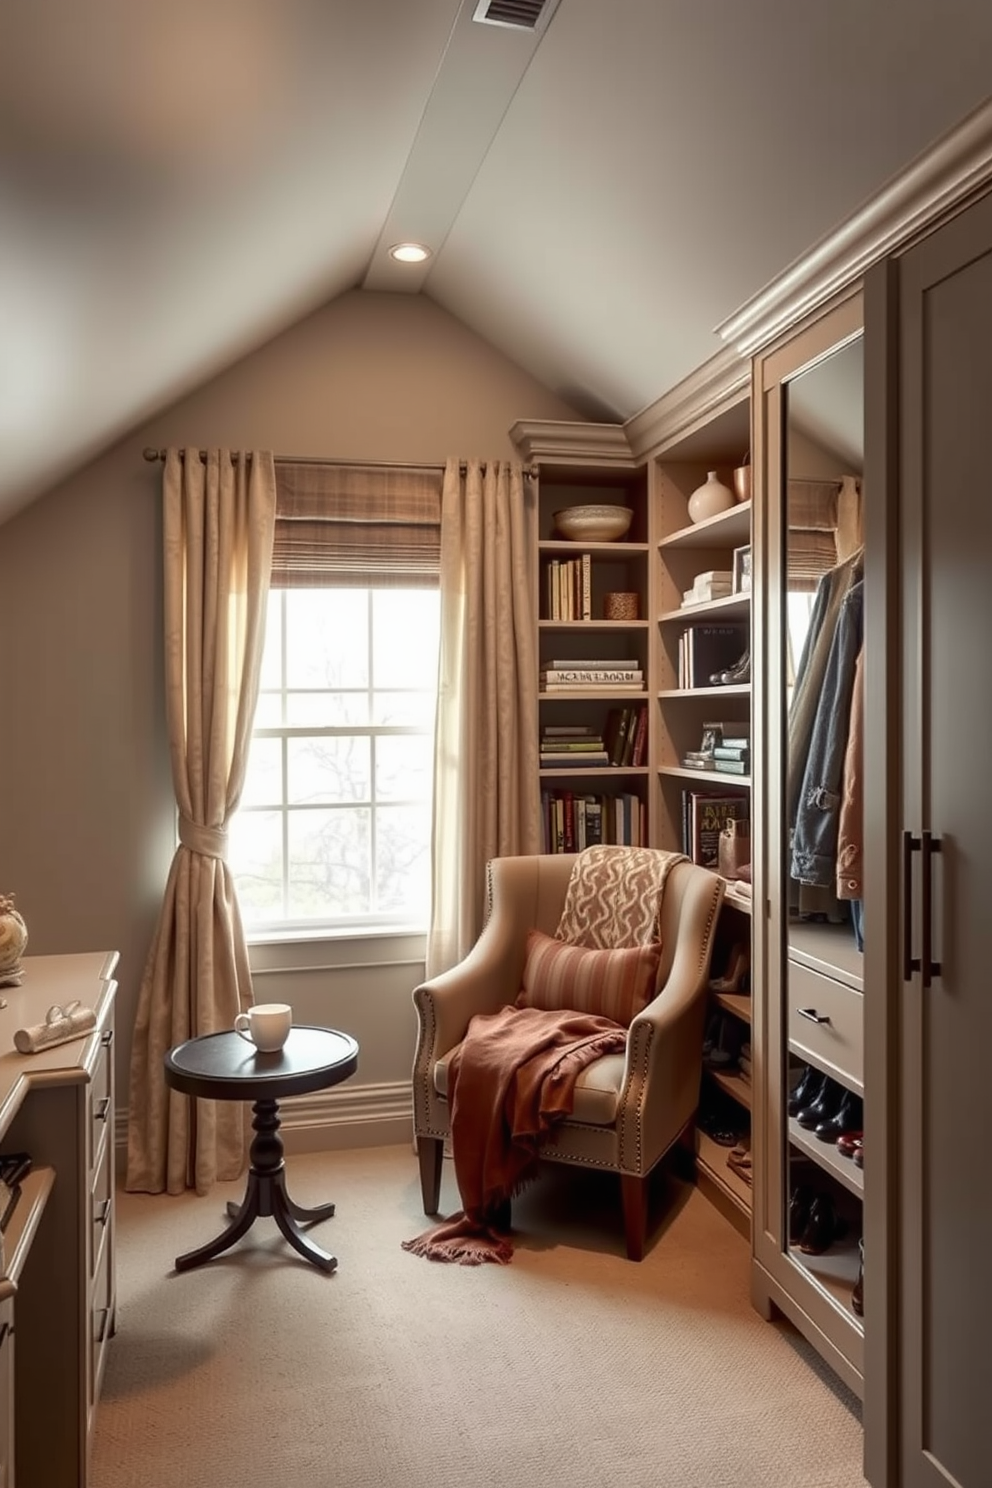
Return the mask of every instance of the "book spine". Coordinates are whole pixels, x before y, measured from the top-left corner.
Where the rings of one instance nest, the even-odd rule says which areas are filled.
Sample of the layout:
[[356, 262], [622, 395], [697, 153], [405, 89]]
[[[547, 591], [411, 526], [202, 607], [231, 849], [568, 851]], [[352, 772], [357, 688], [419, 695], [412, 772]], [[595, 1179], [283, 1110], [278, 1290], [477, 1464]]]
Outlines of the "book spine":
[[591, 555], [587, 553], [582, 555], [582, 595], [581, 616], [583, 620], [592, 620], [591, 571]]
[[560, 683], [573, 682], [585, 684], [598, 683], [619, 683], [623, 684], [643, 681], [643, 672], [639, 670], [632, 671], [604, 668], [599, 669], [587, 668], [570, 670], [556, 668], [540, 669], [539, 676], [541, 680]]

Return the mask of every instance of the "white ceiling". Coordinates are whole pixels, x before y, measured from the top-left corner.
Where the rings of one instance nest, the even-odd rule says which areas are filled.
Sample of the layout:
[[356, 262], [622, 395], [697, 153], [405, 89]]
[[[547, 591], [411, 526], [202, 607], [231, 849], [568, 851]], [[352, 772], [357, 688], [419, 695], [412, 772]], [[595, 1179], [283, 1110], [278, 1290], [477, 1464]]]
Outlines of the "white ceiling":
[[[0, 7], [0, 516], [7, 515], [139, 422], [309, 310], [354, 287], [425, 293], [591, 417], [627, 419], [717, 350], [716, 326], [991, 92], [992, 4], [980, 0], [829, 0], [561, 0], [540, 36], [474, 23], [475, 0], [5, 0]], [[437, 250], [425, 268], [401, 270], [384, 253], [393, 240], [422, 236]]]

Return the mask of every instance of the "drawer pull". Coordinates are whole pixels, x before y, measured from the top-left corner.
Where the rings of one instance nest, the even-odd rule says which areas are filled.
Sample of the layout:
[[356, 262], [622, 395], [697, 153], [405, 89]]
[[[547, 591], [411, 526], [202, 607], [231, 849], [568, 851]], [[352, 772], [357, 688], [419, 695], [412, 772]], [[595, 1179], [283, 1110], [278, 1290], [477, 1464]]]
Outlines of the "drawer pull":
[[815, 1008], [797, 1008], [796, 1011], [799, 1016], [817, 1024], [830, 1024], [830, 1017], [827, 1015], [822, 1015], [817, 1012]]
[[113, 1044], [114, 1036], [114, 1030], [111, 1028], [104, 1030], [101, 1037], [101, 1045], [106, 1048], [108, 1048]]
[[97, 1315], [99, 1320], [96, 1332], [96, 1342], [97, 1346], [102, 1345], [107, 1337], [107, 1328], [110, 1315], [110, 1307], [105, 1307], [98, 1310]]
[[13, 1337], [14, 1331], [13, 1325], [5, 1321], [0, 1326], [0, 1346], [1, 1348], [8, 1336]]
[[102, 1098], [98, 1105], [94, 1110], [94, 1121], [106, 1121], [108, 1118], [111, 1100], [109, 1095]]
[[111, 1214], [112, 1206], [112, 1200], [108, 1198], [102, 1201], [94, 1217], [94, 1224], [105, 1226], [108, 1222]]

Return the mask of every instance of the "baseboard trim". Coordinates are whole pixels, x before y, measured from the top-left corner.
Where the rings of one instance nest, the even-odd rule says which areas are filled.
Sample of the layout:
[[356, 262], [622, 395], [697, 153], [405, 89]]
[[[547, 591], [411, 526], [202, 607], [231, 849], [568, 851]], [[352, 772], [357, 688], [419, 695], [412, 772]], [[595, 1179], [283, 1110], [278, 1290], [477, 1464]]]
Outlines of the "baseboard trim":
[[[280, 1104], [280, 1133], [287, 1153], [405, 1144], [412, 1141], [413, 1119], [412, 1087], [409, 1081], [341, 1087], [287, 1099]], [[116, 1169], [120, 1175], [126, 1170], [128, 1111], [119, 1109], [115, 1116]]]

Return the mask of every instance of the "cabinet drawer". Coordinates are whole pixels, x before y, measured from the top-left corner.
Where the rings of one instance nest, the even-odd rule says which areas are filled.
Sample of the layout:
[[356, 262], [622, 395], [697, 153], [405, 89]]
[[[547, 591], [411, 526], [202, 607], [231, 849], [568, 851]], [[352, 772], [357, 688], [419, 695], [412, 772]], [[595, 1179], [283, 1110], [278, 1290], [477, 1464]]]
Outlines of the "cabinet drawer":
[[99, 1265], [103, 1248], [108, 1246], [114, 1222], [113, 1163], [110, 1141], [105, 1141], [97, 1173], [92, 1185], [90, 1197], [90, 1222], [91, 1226], [89, 1272], [91, 1276], [95, 1274]]
[[114, 1117], [113, 1106], [113, 1029], [109, 1027], [102, 1032], [99, 1054], [90, 1081], [88, 1107], [89, 1112], [87, 1164], [90, 1175], [99, 1157], [101, 1145], [107, 1132], [112, 1130]]
[[788, 1035], [791, 1049], [801, 1056], [806, 1055], [814, 1065], [861, 1093], [863, 1089], [863, 996], [851, 988], [796, 962], [788, 961]]
[[113, 1326], [113, 1273], [111, 1261], [112, 1249], [109, 1235], [102, 1247], [97, 1273], [92, 1284], [90, 1313], [89, 1340], [90, 1365], [88, 1384], [88, 1409], [92, 1426], [92, 1413], [98, 1401], [104, 1372], [107, 1350]]

